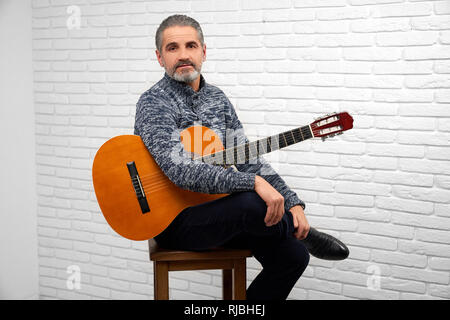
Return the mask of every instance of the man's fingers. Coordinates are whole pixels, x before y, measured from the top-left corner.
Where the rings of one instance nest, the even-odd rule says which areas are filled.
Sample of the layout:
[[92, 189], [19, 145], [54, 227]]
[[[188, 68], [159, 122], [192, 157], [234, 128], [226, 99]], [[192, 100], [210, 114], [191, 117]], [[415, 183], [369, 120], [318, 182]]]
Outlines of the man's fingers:
[[271, 224], [271, 223], [273, 216], [273, 206], [267, 206], [267, 210], [266, 215], [264, 221], [267, 226], [270, 226]]
[[267, 226], [271, 226], [277, 223], [277, 209], [274, 205], [270, 205], [272, 206], [269, 206], [266, 214], [266, 218], [265, 221]]
[[304, 228], [299, 236], [299, 239], [302, 240], [306, 238], [307, 232], [306, 234], [306, 229]]
[[255, 177], [255, 190], [258, 194], [265, 202], [267, 206], [267, 211], [265, 216], [264, 221], [267, 226], [272, 226], [280, 221], [284, 213], [284, 199], [282, 195], [269, 183], [263, 178], [257, 175]]
[[303, 225], [300, 225], [295, 233], [296, 238], [300, 240], [302, 240], [306, 238], [309, 231], [309, 230], [310, 229]]
[[303, 238], [302, 239], [306, 238], [308, 234], [310, 229], [309, 225], [305, 226], [303, 236], [302, 234]]
[[281, 201], [278, 199], [274, 201], [274, 212], [272, 221], [272, 225], [277, 224], [280, 220], [281, 217], [280, 210]]
[[279, 201], [272, 204], [274, 205], [269, 205], [267, 211], [266, 215], [265, 220], [264, 220], [267, 226], [271, 226], [276, 224], [281, 220], [284, 213], [284, 205], [283, 201]]
[[276, 223], [280, 222], [284, 214], [284, 201], [282, 200], [280, 200], [278, 204], [277, 213], [277, 219]]
[[300, 240], [301, 240], [305, 238], [304, 231], [300, 226], [299, 228], [295, 234], [295, 237]]
[[299, 225], [297, 217], [294, 215], [292, 215], [293, 219], [294, 229], [298, 229], [295, 231], [295, 234], [297, 234]]
[[267, 225], [270, 226], [274, 225], [276, 222], [276, 214], [277, 216], [276, 208], [275, 206], [271, 206], [271, 214], [268, 221]]
[[277, 210], [278, 210], [274, 205], [271, 218], [269, 224], [271, 226], [275, 225], [278, 221], [278, 217], [277, 219], [278, 214]]

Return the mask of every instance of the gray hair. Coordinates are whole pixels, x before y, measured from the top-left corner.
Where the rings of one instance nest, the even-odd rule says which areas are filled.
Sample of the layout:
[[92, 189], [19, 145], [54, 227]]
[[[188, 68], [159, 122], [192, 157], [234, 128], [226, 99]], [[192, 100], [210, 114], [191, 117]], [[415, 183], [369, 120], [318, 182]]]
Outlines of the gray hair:
[[204, 39], [202, 30], [199, 23], [194, 19], [185, 15], [173, 15], [168, 17], [164, 20], [162, 22], [159, 26], [156, 32], [155, 41], [156, 47], [159, 52], [161, 52], [162, 42], [162, 35], [163, 31], [169, 27], [178, 26], [189, 26], [194, 28], [197, 32], [199, 41], [203, 47]]

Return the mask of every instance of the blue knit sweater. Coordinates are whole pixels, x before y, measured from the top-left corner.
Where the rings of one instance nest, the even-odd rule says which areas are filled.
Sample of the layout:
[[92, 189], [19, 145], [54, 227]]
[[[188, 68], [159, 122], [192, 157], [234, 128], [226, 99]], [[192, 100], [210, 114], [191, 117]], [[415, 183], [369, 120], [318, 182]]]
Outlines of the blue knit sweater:
[[[271, 184], [285, 198], [285, 211], [298, 204], [304, 207], [304, 202], [288, 187], [284, 181], [262, 157], [250, 162], [234, 165], [237, 169], [208, 164], [191, 158], [183, 148], [180, 139], [180, 131], [197, 123], [213, 130], [220, 136], [224, 146], [228, 147], [226, 140], [231, 138], [240, 145], [249, 141], [237, 116], [234, 107], [225, 95], [222, 90], [205, 82], [201, 75], [200, 89], [196, 92], [186, 84], [176, 81], [165, 74], [161, 80], [141, 95], [137, 105], [135, 120], [135, 134], [140, 136], [153, 158], [170, 180], [180, 188], [203, 193], [230, 193], [242, 191], [254, 190], [255, 175], [259, 175]], [[231, 129], [234, 135], [229, 135]]]

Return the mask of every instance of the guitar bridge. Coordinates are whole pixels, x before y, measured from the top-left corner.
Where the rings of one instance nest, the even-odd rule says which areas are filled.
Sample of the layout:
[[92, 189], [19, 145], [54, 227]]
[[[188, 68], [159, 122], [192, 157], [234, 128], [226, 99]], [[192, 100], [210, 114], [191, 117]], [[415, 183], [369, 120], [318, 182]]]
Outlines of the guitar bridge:
[[151, 211], [150, 210], [144, 190], [142, 186], [140, 178], [134, 161], [130, 162], [128, 162], [127, 165], [130, 176], [134, 190], [136, 194], [142, 213], [143, 214], [144, 214]]

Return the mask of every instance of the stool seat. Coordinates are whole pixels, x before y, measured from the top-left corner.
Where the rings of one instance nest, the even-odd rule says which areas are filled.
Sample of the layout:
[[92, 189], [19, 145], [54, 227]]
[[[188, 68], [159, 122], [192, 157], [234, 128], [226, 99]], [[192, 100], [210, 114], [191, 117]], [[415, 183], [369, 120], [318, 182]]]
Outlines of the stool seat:
[[205, 251], [188, 251], [167, 249], [159, 247], [154, 239], [149, 239], [149, 247], [150, 259], [154, 265], [154, 296], [155, 300], [169, 300], [169, 294], [168, 271], [174, 271], [197, 270], [218, 269], [222, 269], [223, 281], [223, 286], [222, 290], [224, 300], [245, 300], [246, 296], [246, 258], [252, 256], [251, 250], [239, 249], [216, 248]]

